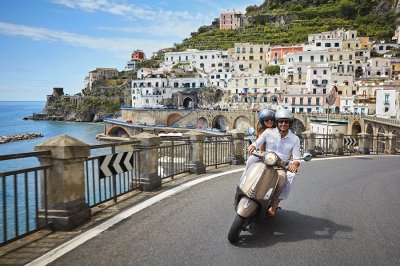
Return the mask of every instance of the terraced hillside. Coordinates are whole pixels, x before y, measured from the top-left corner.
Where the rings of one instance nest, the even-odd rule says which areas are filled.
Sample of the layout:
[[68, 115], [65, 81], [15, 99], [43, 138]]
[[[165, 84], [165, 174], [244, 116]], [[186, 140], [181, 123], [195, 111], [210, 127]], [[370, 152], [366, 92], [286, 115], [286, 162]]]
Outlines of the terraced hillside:
[[343, 28], [347, 30], [352, 29], [358, 30], [360, 36], [369, 36], [377, 40], [390, 40], [398, 24], [399, 14], [398, 0], [363, 0], [359, 1], [347, 0], [330, 0], [326, 1], [318, 0], [311, 1], [301, 0], [268, 0], [259, 6], [248, 6], [245, 13], [249, 18], [249, 23], [245, 28], [237, 30], [219, 30], [219, 23], [217, 19], [209, 26], [202, 26], [188, 38], [175, 46], [179, 50], [184, 50], [188, 48], [207, 49], [227, 49], [233, 46], [235, 42], [265, 43], [278, 44], [293, 44], [306, 42], [308, 34], [315, 33]]

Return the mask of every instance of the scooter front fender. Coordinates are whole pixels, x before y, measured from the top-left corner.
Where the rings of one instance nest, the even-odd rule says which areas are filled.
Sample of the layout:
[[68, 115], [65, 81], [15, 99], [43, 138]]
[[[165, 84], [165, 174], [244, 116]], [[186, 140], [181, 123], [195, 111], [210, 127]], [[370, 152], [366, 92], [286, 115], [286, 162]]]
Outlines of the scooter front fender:
[[240, 217], [248, 218], [255, 215], [258, 208], [259, 207], [257, 203], [253, 200], [245, 196], [243, 196], [238, 203], [236, 211], [238, 215], [242, 216]]

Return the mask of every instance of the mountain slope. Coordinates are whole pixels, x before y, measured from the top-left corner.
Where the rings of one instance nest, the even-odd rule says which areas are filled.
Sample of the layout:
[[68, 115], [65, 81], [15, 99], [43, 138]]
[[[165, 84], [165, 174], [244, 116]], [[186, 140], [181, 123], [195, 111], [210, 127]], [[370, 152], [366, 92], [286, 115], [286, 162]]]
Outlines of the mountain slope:
[[249, 22], [245, 28], [237, 30], [219, 30], [219, 22], [217, 18], [210, 26], [202, 26], [188, 38], [175, 46], [180, 51], [188, 48], [207, 49], [226, 49], [232, 47], [235, 42], [265, 43], [278, 44], [293, 44], [306, 42], [308, 34], [315, 33], [343, 28], [347, 30], [354, 29], [358, 31], [360, 36], [369, 36], [376, 40], [390, 40], [398, 24], [400, 4], [398, 0], [358, 0], [324, 0], [268, 0], [259, 6], [250, 6], [246, 8], [246, 14], [249, 18]]

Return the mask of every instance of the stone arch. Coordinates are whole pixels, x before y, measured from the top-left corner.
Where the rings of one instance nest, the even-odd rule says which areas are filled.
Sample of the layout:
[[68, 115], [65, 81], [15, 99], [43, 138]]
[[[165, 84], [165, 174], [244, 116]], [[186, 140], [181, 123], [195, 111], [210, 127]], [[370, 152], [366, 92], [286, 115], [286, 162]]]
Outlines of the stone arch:
[[373, 127], [371, 123], [367, 123], [369, 124], [366, 126], [365, 132], [367, 133], [371, 136], [375, 135], [374, 134], [373, 129]]
[[361, 133], [361, 126], [359, 122], [360, 121], [354, 121], [352, 125], [351, 131], [351, 135], [356, 135], [360, 133]]
[[182, 104], [183, 107], [188, 108], [194, 108], [194, 100], [190, 97], [188, 96], [184, 98]]
[[123, 128], [118, 126], [114, 126], [116, 127], [113, 127], [109, 130], [107, 135], [109, 136], [118, 137], [123, 137], [127, 138], [130, 137], [129, 133]]
[[302, 132], [306, 131], [306, 128], [304, 124], [301, 120], [294, 118], [293, 123], [291, 129], [293, 133], [297, 135], [301, 135]]
[[167, 126], [171, 126], [177, 122], [178, 120], [182, 118], [182, 115], [178, 113], [173, 113], [169, 115], [168, 114], [167, 121]]
[[228, 130], [229, 128], [228, 121], [225, 116], [221, 115], [216, 115], [218, 116], [214, 117], [212, 124], [212, 128], [215, 128], [224, 130]]
[[251, 124], [249, 118], [245, 116], [240, 116], [236, 118], [234, 122], [233, 128], [236, 129], [246, 132], [249, 127], [251, 127]]
[[208, 122], [206, 118], [202, 117], [198, 118], [196, 125], [196, 128], [200, 128], [204, 129], [208, 128]]

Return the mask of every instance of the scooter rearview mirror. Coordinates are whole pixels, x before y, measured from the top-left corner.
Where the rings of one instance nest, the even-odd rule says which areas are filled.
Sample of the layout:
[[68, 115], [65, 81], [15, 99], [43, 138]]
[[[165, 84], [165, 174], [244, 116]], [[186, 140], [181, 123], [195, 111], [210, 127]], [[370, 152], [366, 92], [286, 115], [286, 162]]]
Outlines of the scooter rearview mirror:
[[303, 160], [306, 161], [310, 161], [312, 159], [312, 155], [309, 153], [304, 153], [303, 156]]

